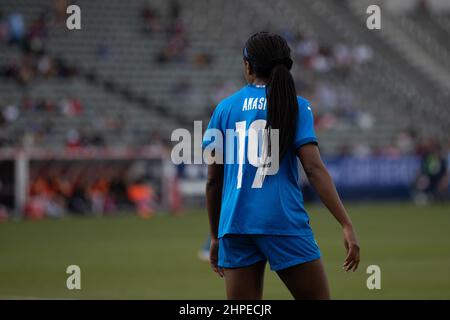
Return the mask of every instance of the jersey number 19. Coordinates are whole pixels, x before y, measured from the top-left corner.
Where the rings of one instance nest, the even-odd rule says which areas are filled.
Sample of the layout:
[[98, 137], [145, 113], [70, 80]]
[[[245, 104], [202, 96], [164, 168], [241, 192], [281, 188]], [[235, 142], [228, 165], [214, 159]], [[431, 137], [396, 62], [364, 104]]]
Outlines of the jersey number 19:
[[[255, 167], [258, 168], [253, 179], [252, 188], [262, 188], [266, 175], [274, 175], [278, 170], [278, 130], [271, 130], [270, 138], [271, 154], [269, 157], [268, 152], [268, 141], [265, 127], [266, 125], [266, 120], [260, 119], [252, 122], [249, 127], [248, 132], [246, 130], [246, 121], [236, 122], [236, 131], [238, 139], [237, 149], [238, 151], [238, 164], [237, 189], [241, 189], [242, 183], [243, 170], [245, 151], [245, 140], [248, 135], [247, 153], [248, 162]], [[261, 152], [259, 155], [258, 151], [260, 144], [260, 136], [262, 140], [261, 147]]]

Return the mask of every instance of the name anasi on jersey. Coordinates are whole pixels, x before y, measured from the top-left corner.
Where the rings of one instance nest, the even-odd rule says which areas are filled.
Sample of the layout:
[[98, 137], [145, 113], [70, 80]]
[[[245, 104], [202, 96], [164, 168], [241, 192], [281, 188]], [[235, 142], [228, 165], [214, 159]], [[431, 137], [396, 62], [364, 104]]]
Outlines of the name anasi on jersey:
[[266, 98], [264, 97], [257, 98], [251, 97], [247, 97], [249, 98], [245, 98], [242, 108], [242, 111], [257, 110], [255, 109], [264, 110], [266, 109]]

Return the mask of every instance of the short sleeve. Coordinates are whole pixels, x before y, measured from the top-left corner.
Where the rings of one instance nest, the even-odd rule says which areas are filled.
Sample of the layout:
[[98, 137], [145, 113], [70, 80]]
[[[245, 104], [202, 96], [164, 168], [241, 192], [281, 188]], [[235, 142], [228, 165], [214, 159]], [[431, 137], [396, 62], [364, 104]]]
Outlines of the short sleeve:
[[223, 134], [222, 121], [222, 107], [220, 103], [215, 109], [212, 115], [207, 128], [203, 136], [202, 145], [203, 150], [204, 149], [210, 145], [213, 149], [214, 145], [211, 145], [215, 142], [217, 138], [217, 134], [219, 133]]
[[294, 142], [294, 146], [296, 150], [303, 145], [310, 143], [318, 144], [317, 137], [315, 133], [314, 126], [314, 122], [312, 110], [309, 102], [304, 99], [300, 98], [298, 99], [299, 107], [298, 118], [296, 132]]

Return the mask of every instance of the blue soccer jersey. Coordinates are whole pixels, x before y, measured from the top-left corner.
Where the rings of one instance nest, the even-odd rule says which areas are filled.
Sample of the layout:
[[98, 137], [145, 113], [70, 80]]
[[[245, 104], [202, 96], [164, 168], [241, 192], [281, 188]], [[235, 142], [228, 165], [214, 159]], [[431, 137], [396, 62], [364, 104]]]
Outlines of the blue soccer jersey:
[[[312, 231], [309, 225], [309, 218], [305, 209], [299, 179], [299, 163], [295, 151], [302, 145], [309, 143], [317, 143], [313, 122], [313, 115], [308, 101], [298, 96], [299, 108], [297, 126], [293, 145], [280, 162], [278, 171], [272, 175], [267, 175], [261, 183], [255, 185], [255, 178], [258, 168], [249, 162], [246, 156], [243, 162], [224, 163], [224, 175], [219, 232], [218, 236], [222, 237], [228, 234], [304, 235], [311, 235]], [[266, 91], [264, 86], [247, 85], [237, 92], [219, 103], [211, 118], [208, 129], [219, 129], [223, 136], [224, 159], [227, 159], [227, 153], [234, 152], [232, 155], [247, 154], [248, 142], [248, 130], [255, 122], [264, 126], [267, 116]], [[225, 137], [227, 130], [246, 131], [245, 135], [234, 135], [232, 144]], [[203, 139], [203, 148], [217, 141], [206, 134]]]

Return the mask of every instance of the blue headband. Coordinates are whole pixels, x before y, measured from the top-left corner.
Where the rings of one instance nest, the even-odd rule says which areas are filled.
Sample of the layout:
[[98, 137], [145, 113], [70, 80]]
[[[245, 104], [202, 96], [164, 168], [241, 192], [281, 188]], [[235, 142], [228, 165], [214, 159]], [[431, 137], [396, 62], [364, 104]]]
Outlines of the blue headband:
[[243, 52], [243, 56], [244, 60], [250, 61], [251, 60], [249, 55], [248, 52], [247, 48], [245, 47], [244, 46]]

